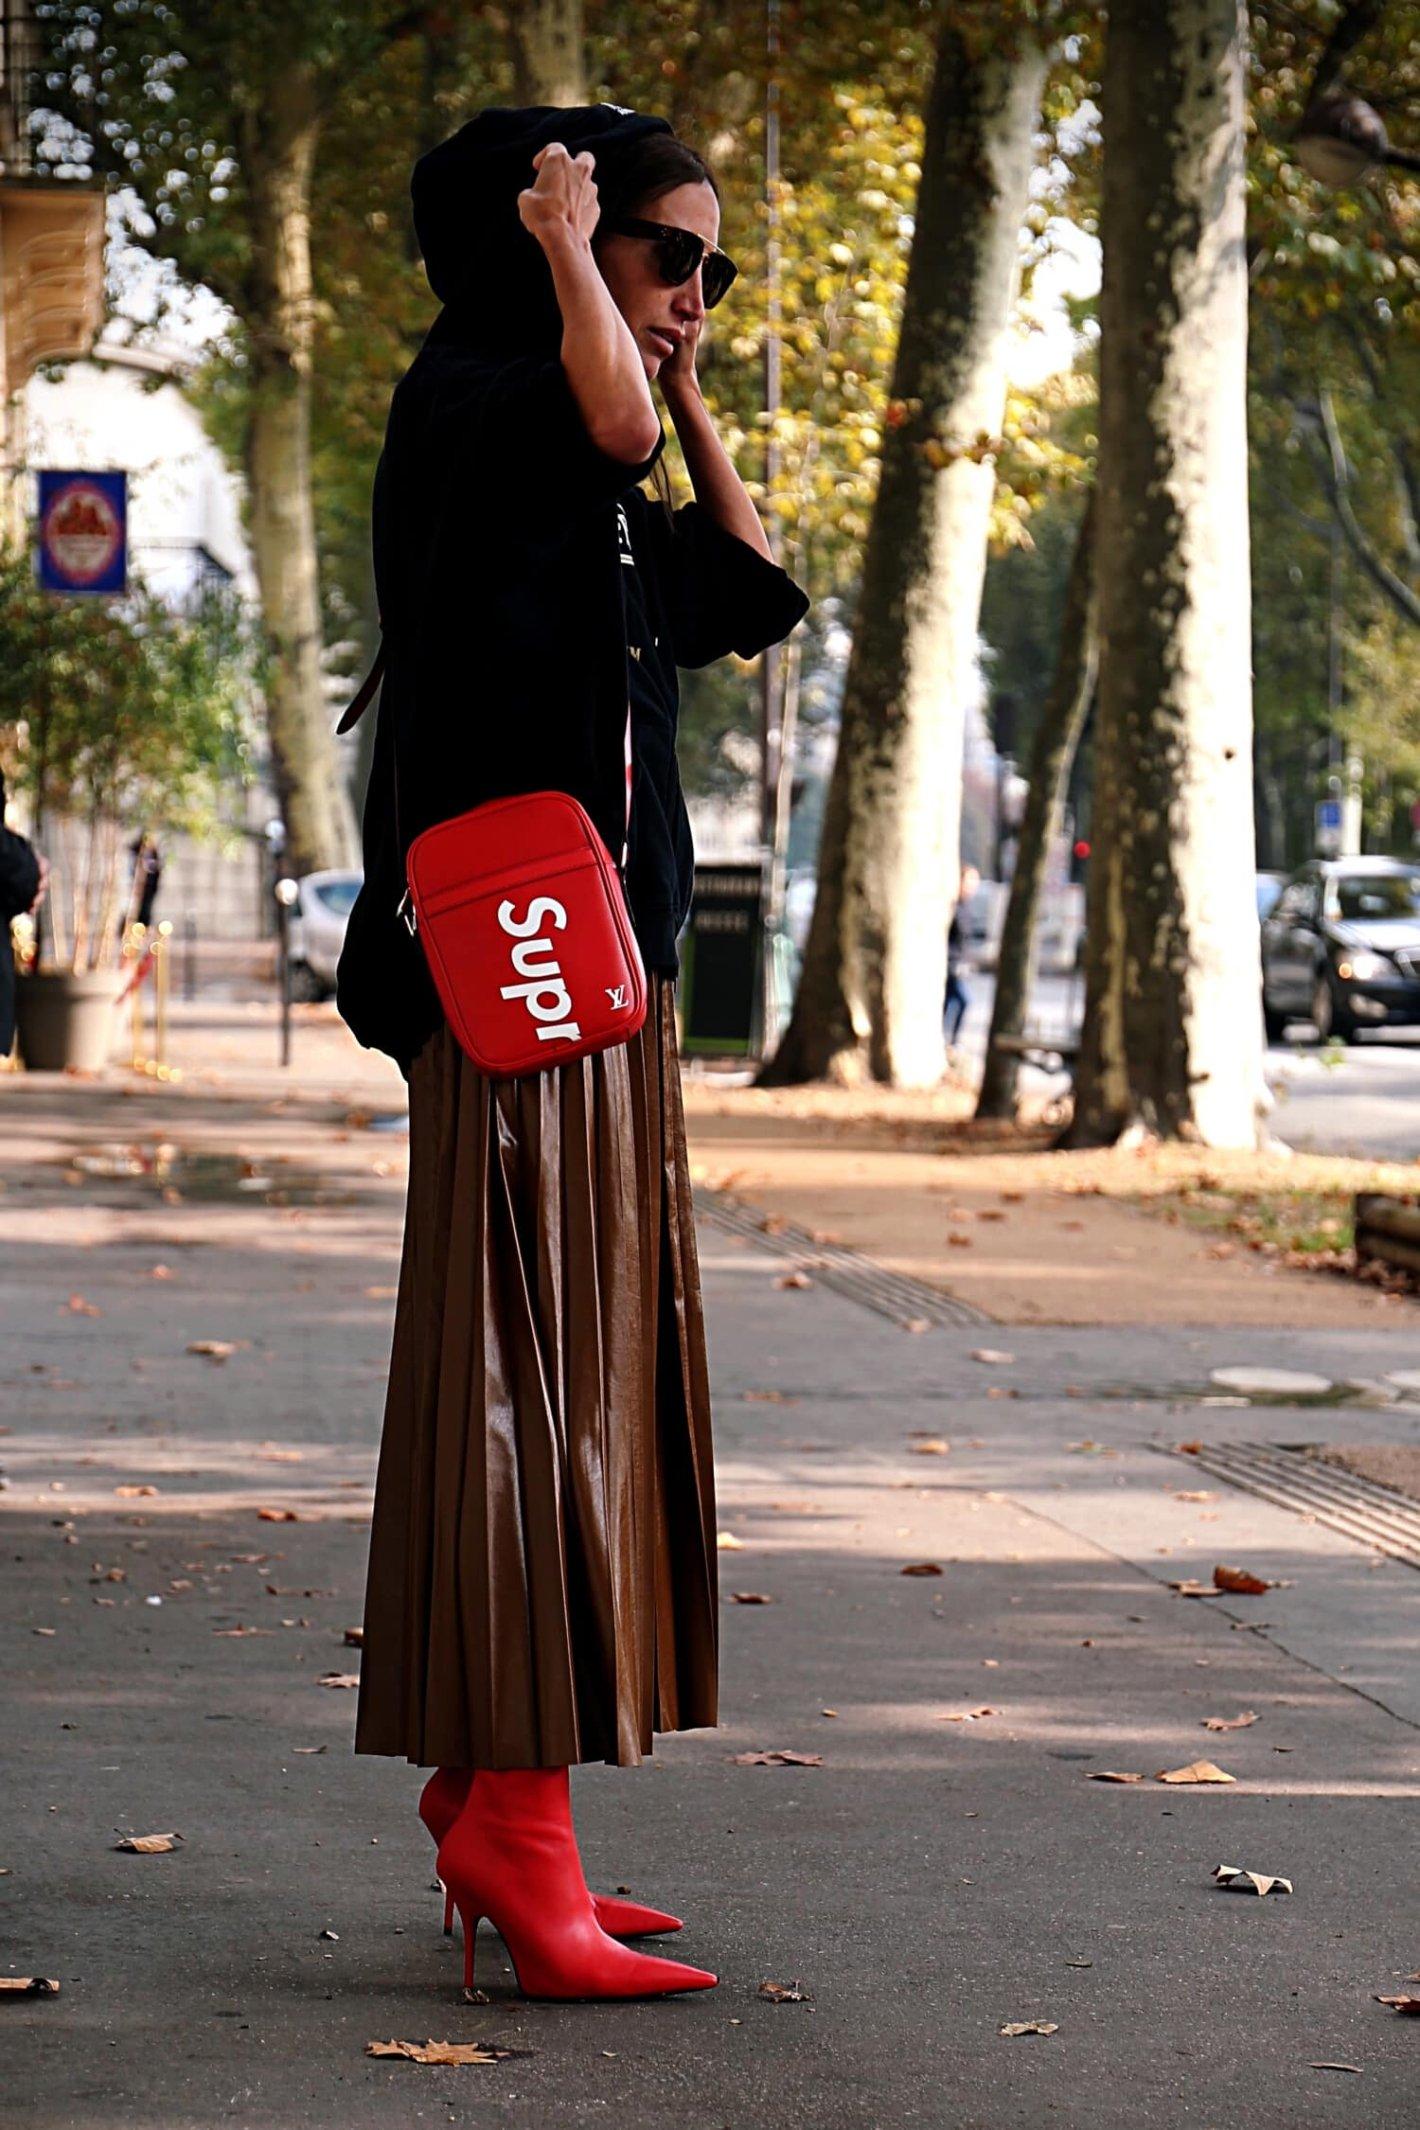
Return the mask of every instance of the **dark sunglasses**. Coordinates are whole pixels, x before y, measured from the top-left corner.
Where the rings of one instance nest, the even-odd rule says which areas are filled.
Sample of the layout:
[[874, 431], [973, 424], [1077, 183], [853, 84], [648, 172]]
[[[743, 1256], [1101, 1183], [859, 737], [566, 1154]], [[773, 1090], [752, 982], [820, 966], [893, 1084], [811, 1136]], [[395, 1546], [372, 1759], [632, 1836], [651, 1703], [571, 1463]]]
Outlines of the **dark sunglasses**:
[[611, 232], [649, 239], [655, 243], [657, 268], [668, 285], [682, 285], [701, 267], [703, 300], [707, 310], [716, 307], [737, 277], [737, 267], [726, 253], [693, 231], [633, 217], [614, 217], [602, 224]]

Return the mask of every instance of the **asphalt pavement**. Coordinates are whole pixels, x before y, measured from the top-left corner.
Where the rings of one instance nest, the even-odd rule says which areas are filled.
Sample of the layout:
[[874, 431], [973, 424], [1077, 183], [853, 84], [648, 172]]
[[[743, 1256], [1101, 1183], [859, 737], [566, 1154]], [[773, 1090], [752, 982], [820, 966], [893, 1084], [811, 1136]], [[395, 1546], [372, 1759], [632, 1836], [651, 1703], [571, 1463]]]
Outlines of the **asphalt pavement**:
[[[58, 1979], [60, 1995], [3, 2006], [5, 2121], [48, 2130], [317, 2130], [441, 2122], [500, 2125], [944, 2126], [944, 2130], [1401, 2130], [1415, 2121], [1420, 2025], [1381, 2004], [1420, 1969], [1414, 1870], [1420, 1755], [1415, 1569], [1372, 1544], [1203, 1474], [1188, 1443], [1420, 1441], [1419, 1340], [1408, 1317], [1387, 1333], [938, 1328], [912, 1333], [703, 1214], [701, 1236], [717, 1421], [724, 1643], [722, 1727], [666, 1739], [642, 1770], [585, 1769], [573, 1785], [589, 1874], [688, 1918], [669, 1950], [719, 1971], [719, 1989], [685, 2000], [585, 2007], [521, 2001], [496, 1938], [482, 1939], [479, 2005], [462, 2001], [458, 1953], [442, 1937], [414, 1770], [350, 1754], [361, 1586], [402, 1204], [402, 1142], [335, 1082], [129, 1090], [31, 1077], [0, 1092], [4, 1604], [8, 1716], [0, 1813], [4, 1973]], [[1323, 1394], [1256, 1401], [1219, 1389], [1213, 1369], [1243, 1364], [1316, 1370]], [[505, 2061], [441, 2068], [369, 2057], [370, 2042], [432, 2040], [511, 2048]], [[1225, 1563], [1253, 1571], [1266, 1593], [1190, 1598], [1172, 1589]], [[1220, 1889], [1220, 1864], [1290, 1878], [1265, 1899]], [[1208, 1759], [1233, 1781], [1164, 1785], [1155, 1776]], [[181, 1836], [165, 1853], [120, 1852], [124, 1834]]]

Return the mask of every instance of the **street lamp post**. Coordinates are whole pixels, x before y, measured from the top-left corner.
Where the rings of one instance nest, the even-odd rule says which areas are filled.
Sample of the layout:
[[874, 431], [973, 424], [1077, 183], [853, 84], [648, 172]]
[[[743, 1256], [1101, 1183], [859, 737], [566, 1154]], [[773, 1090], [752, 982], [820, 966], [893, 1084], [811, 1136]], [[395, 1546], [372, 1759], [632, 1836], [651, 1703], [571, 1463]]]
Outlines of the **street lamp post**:
[[[781, 784], [784, 774], [780, 647], [768, 646], [760, 657], [760, 840], [764, 873], [759, 994], [759, 1046], [766, 1053], [775, 1035], [776, 982], [774, 944], [782, 913]], [[767, 314], [764, 354], [764, 502], [769, 508], [779, 476], [779, 455], [776, 428], [781, 392], [781, 342], [779, 164], [779, 0], [766, 0], [765, 204], [766, 208], [765, 279]], [[766, 533], [776, 563], [780, 553], [778, 526], [771, 509]]]

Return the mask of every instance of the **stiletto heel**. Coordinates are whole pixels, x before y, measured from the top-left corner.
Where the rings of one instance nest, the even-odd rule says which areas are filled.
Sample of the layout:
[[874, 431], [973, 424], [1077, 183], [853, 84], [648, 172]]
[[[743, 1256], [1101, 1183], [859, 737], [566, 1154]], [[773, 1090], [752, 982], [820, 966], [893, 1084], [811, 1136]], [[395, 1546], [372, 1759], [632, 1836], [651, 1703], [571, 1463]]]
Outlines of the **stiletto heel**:
[[481, 1915], [473, 1910], [466, 1911], [460, 1910], [460, 1919], [464, 1932], [464, 1991], [472, 1991], [474, 1986], [477, 1936]]
[[463, 1809], [439, 1847], [438, 1870], [465, 1927], [465, 1987], [471, 1987], [477, 1922], [486, 1916], [504, 1940], [520, 1988], [526, 1996], [559, 1999], [633, 1998], [708, 1988], [718, 1981], [713, 1973], [633, 1951], [601, 1929], [583, 1877], [572, 1825], [567, 1768], [481, 1771]]
[[[427, 1781], [421, 1793], [418, 1806], [420, 1817], [438, 1848], [462, 1810], [473, 1781], [473, 1769], [439, 1767]], [[684, 1927], [681, 1918], [628, 1899], [592, 1893], [591, 1897], [599, 1926], [610, 1936], [620, 1938], [677, 1932]], [[444, 1935], [452, 1935], [455, 1906], [452, 1892], [445, 1888]]]

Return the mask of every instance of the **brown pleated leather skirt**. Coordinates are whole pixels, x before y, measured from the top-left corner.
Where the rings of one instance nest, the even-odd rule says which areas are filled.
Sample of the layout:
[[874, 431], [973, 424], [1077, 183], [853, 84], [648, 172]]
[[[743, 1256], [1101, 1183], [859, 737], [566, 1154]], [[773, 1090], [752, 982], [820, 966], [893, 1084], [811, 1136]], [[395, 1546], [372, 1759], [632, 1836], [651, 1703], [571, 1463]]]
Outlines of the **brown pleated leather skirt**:
[[372, 1528], [356, 1750], [432, 1765], [503, 1767], [639, 1762], [662, 1732], [717, 1723], [717, 1565], [708, 1374], [670, 979], [651, 973], [648, 1018], [636, 1039], [591, 1058], [515, 1081], [484, 1078], [443, 1027], [415, 1059], [410, 1076], [410, 1168], [403, 1257]]

